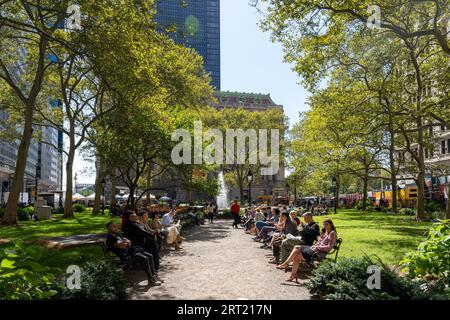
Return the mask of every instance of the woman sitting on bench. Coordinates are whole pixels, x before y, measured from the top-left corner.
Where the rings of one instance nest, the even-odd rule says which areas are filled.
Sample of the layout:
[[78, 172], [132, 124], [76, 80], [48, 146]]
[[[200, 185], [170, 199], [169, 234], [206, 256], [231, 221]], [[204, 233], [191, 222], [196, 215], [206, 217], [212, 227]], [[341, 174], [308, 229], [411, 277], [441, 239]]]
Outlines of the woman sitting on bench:
[[276, 268], [284, 270], [289, 267], [290, 262], [293, 262], [292, 272], [290, 277], [285, 281], [290, 282], [296, 281], [294, 282], [298, 283], [298, 277], [297, 273], [300, 267], [301, 262], [305, 261], [312, 262], [313, 256], [317, 256], [321, 259], [325, 258], [327, 254], [331, 251], [336, 244], [337, 240], [337, 233], [334, 225], [331, 219], [327, 219], [323, 221], [323, 226], [322, 233], [317, 243], [312, 246], [308, 246], [302, 245], [295, 246], [287, 260]]

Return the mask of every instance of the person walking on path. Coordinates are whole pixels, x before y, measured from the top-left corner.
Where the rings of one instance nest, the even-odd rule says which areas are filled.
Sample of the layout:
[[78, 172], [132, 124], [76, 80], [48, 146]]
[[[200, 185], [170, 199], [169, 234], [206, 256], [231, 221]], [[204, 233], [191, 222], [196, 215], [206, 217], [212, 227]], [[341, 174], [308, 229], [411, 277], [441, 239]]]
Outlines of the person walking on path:
[[209, 223], [213, 223], [214, 213], [214, 207], [211, 202], [210, 202], [206, 209], [209, 222]]
[[234, 228], [238, 229], [238, 225], [240, 221], [240, 207], [236, 199], [230, 209], [232, 215], [234, 220], [233, 224], [233, 228]]

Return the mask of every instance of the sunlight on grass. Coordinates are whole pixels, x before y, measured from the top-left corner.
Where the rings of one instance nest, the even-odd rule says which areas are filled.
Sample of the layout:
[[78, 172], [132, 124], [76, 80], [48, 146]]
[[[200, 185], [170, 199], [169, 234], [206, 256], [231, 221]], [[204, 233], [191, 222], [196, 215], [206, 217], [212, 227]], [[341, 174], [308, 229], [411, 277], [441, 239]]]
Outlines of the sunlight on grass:
[[341, 257], [349, 257], [360, 256], [364, 254], [372, 255], [376, 255], [382, 259], [385, 263], [396, 264], [403, 258], [404, 254], [412, 249], [417, 248], [418, 244], [425, 240], [424, 235], [431, 225], [431, 223], [414, 221], [412, 216], [400, 215], [394, 215], [376, 212], [362, 212], [354, 210], [341, 210], [336, 215], [332, 214], [327, 216], [316, 217], [316, 220], [320, 222], [327, 218], [331, 218], [335, 225], [338, 233], [338, 237], [343, 238], [343, 241], [339, 255]]

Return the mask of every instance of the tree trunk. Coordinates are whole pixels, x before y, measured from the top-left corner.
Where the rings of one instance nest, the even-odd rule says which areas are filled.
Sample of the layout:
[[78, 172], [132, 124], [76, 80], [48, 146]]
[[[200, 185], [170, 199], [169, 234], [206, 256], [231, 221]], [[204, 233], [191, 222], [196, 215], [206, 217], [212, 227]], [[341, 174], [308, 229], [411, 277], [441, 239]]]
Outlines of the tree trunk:
[[115, 172], [114, 171], [111, 175], [110, 173], [111, 185], [111, 207], [115, 207], [117, 203], [116, 198], [116, 194], [117, 178], [115, 174]]
[[239, 184], [240, 198], [240, 205], [243, 206], [244, 204], [244, 191], [243, 184], [241, 183]]
[[17, 224], [17, 211], [20, 194], [23, 185], [23, 181], [27, 162], [29, 148], [32, 138], [33, 130], [32, 126], [35, 108], [36, 99], [41, 89], [45, 71], [45, 57], [48, 40], [41, 36], [39, 44], [39, 53], [36, 74], [27, 100], [23, 95], [22, 99], [25, 108], [24, 117], [24, 128], [16, 159], [16, 166], [11, 188], [2, 223], [4, 225], [13, 225]]
[[73, 163], [75, 154], [74, 145], [73, 139], [71, 139], [68, 156], [66, 164], [66, 191], [64, 209], [64, 213], [63, 218], [72, 218], [73, 216], [73, 204], [72, 200], [73, 192]]
[[368, 190], [368, 177], [364, 177], [363, 180], [363, 204], [362, 208], [364, 212], [365, 211], [367, 210], [367, 206]]
[[[151, 176], [152, 172], [151, 165], [149, 165], [148, 171], [146, 185], [147, 183], [147, 188], [149, 189], [151, 185]], [[147, 204], [150, 205], [151, 203], [151, 194], [150, 190], [147, 190], [146, 195]]]
[[2, 222], [5, 225], [13, 225], [17, 224], [17, 213], [18, 203], [23, 184], [24, 176], [27, 162], [29, 146], [30, 146], [33, 133], [32, 123], [33, 121], [34, 106], [31, 105], [26, 106], [25, 119], [25, 124], [17, 155], [16, 165], [10, 193], [8, 199], [4, 216]]
[[103, 173], [99, 170], [95, 183], [95, 196], [93, 208], [92, 212], [94, 215], [98, 215], [101, 211], [102, 199], [101, 199], [103, 191], [102, 186], [102, 181], [104, 177]]
[[389, 155], [390, 167], [391, 178], [392, 192], [392, 212], [397, 214], [398, 210], [398, 203], [397, 198], [398, 200], [397, 179], [396, 175], [397, 173], [395, 159], [394, 155], [395, 151], [395, 140], [394, 131], [392, 123], [392, 117], [390, 117], [389, 131], [390, 137]]
[[135, 207], [135, 189], [134, 187], [130, 187], [130, 192], [129, 196], [128, 203], [132, 209], [133, 208]]
[[418, 175], [417, 196], [417, 219], [421, 220], [425, 218], [425, 171], [424, 146], [424, 141], [422, 125], [422, 119], [420, 116], [417, 121], [418, 131], [418, 160], [419, 158], [418, 167], [419, 171]]

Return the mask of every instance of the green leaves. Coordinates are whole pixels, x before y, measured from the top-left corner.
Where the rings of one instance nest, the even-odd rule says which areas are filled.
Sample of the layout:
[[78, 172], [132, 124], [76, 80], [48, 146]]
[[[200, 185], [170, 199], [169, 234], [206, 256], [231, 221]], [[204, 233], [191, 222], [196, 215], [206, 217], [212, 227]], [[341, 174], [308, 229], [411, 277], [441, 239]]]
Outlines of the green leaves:
[[420, 244], [417, 250], [412, 252], [407, 253], [401, 263], [405, 271], [408, 271], [411, 275], [424, 278], [439, 279], [448, 279], [445, 281], [450, 282], [450, 220], [443, 220], [430, 229], [428, 239]]
[[6, 259], [4, 259], [1, 261], [0, 268], [9, 269], [13, 269], [14, 267], [14, 265], [15, 261]]
[[1, 262], [0, 265], [0, 299], [14, 300], [17, 299], [50, 299], [56, 294], [54, 282], [54, 275], [49, 273], [47, 269], [31, 257], [35, 254], [30, 252], [19, 243], [16, 243], [14, 250], [5, 249], [0, 255]]

